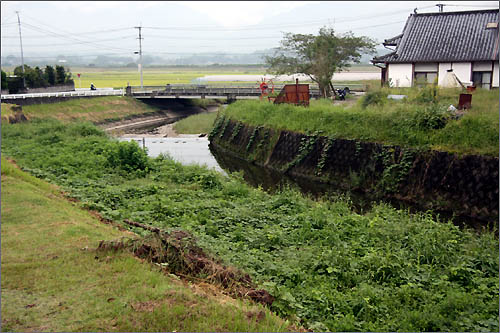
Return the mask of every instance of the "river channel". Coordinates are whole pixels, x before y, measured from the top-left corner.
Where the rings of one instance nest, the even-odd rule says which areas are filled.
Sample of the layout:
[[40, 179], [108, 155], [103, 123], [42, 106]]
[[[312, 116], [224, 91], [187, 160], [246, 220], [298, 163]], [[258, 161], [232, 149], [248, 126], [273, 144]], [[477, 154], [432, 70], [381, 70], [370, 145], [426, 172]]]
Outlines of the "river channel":
[[[185, 165], [197, 164], [227, 175], [232, 172], [242, 172], [246, 182], [255, 187], [261, 187], [270, 193], [286, 187], [292, 187], [313, 198], [335, 197], [348, 195], [356, 212], [363, 214], [370, 210], [375, 203], [360, 192], [352, 192], [346, 193], [340, 190], [332, 189], [329, 185], [312, 182], [306, 179], [295, 178], [246, 162], [210, 147], [210, 143], [205, 133], [185, 135], [178, 135], [172, 129], [173, 123], [154, 128], [148, 127], [142, 130], [135, 128], [134, 132], [119, 136], [119, 140], [130, 141], [135, 140], [141, 147], [146, 148], [149, 156], [156, 157], [161, 154], [167, 154], [173, 159]], [[489, 228], [496, 227], [498, 223], [490, 223], [472, 218], [454, 217], [452, 212], [435, 212], [435, 215], [439, 215], [441, 220], [452, 219], [453, 223], [461, 227], [466, 226], [479, 230], [485, 227]], [[412, 212], [419, 212], [418, 208], [404, 202], [394, 201], [386, 201], [395, 208], [408, 210]]]

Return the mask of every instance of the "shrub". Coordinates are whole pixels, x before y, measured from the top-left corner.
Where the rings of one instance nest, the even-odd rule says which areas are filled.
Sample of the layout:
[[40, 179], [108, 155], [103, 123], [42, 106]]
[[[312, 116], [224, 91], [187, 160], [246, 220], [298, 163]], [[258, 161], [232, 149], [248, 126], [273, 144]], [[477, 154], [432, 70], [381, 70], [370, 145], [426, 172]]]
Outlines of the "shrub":
[[2, 90], [7, 89], [8, 89], [7, 78], [6, 71], [5, 73], [2, 69], [1, 72], [1, 88]]
[[100, 129], [91, 123], [89, 122], [85, 122], [81, 123], [77, 123], [71, 127], [71, 133], [75, 135], [84, 137], [89, 136], [105, 136], [105, 133]]
[[146, 171], [148, 167], [148, 157], [146, 151], [142, 150], [135, 141], [124, 141], [120, 142], [114, 142], [110, 143], [105, 151], [105, 155], [107, 159], [108, 167], [120, 169], [127, 172], [142, 171]]
[[445, 128], [446, 124], [450, 117], [450, 114], [444, 106], [436, 105], [432, 105], [421, 108], [414, 113], [413, 121], [417, 128], [424, 130], [437, 129]]
[[429, 86], [424, 86], [418, 93], [415, 99], [416, 102], [421, 103], [433, 103], [437, 102], [437, 97], [438, 89], [436, 85], [427, 85]]
[[368, 92], [363, 98], [361, 102], [362, 108], [366, 108], [370, 105], [380, 105], [384, 104], [387, 99], [387, 95], [384, 91], [379, 90], [377, 91]]

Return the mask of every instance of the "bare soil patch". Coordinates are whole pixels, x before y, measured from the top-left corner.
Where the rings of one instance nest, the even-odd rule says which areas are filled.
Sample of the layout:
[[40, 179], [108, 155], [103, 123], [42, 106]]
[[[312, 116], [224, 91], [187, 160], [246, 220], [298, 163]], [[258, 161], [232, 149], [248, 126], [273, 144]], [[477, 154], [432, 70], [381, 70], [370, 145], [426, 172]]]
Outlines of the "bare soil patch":
[[256, 288], [249, 275], [233, 267], [225, 265], [219, 260], [211, 256], [198, 246], [196, 241], [190, 233], [180, 230], [166, 232], [158, 228], [152, 227], [135, 222], [124, 221], [128, 224], [151, 231], [150, 235], [140, 239], [123, 239], [111, 241], [100, 241], [97, 251], [118, 250], [126, 249], [131, 251], [138, 257], [160, 265], [168, 272], [188, 278], [194, 277], [197, 281], [214, 284], [221, 287], [232, 296], [251, 299], [256, 302], [269, 306], [273, 303], [274, 297], [265, 290]]

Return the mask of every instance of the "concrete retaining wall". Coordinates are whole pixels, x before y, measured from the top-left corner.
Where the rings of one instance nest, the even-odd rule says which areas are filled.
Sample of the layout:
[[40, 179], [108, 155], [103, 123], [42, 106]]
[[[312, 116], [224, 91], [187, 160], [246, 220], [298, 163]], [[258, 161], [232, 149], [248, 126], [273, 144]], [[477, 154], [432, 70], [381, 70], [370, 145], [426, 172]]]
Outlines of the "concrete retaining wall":
[[72, 100], [80, 98], [91, 98], [104, 97], [97, 95], [95, 96], [83, 96], [61, 97], [38, 97], [22, 98], [2, 99], [2, 103], [13, 104], [21, 105], [22, 106], [38, 104], [48, 104], [57, 103], [69, 100]]
[[52, 86], [43, 88], [29, 88], [26, 93], [45, 93], [60, 92], [64, 92], [75, 91], [75, 86], [73, 82], [72, 84], [68, 84]]
[[219, 117], [209, 138], [212, 146], [219, 148], [249, 162], [286, 174], [332, 185], [337, 188], [349, 190], [361, 190], [374, 199], [390, 198], [404, 201], [424, 209], [451, 211], [458, 215], [489, 221], [498, 220], [498, 207], [499, 161], [496, 157], [473, 155], [460, 156], [452, 153], [426, 150], [407, 149], [397, 146], [303, 134], [286, 131], [277, 131], [264, 128], [257, 128]]

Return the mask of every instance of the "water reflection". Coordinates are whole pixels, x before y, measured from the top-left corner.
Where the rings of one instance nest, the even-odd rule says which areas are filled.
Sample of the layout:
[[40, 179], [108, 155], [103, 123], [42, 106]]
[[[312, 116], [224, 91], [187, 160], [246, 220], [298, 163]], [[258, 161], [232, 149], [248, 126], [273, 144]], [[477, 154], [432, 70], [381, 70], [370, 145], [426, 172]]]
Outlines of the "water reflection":
[[[333, 185], [312, 181], [304, 177], [292, 177], [273, 170], [249, 163], [210, 144], [209, 149], [221, 167], [229, 172], [235, 172], [242, 171], [244, 180], [253, 186], [260, 187], [269, 192], [277, 191], [285, 187], [295, 188], [312, 198], [333, 198], [347, 195], [351, 200], [353, 210], [359, 214], [363, 214], [370, 211], [373, 206], [379, 202], [384, 202], [389, 204], [393, 207], [399, 209], [407, 210], [412, 213], [422, 212], [427, 210], [414, 204], [399, 200], [387, 198], [378, 198], [368, 193], [359, 191], [334, 188]], [[487, 221], [466, 216], [455, 216], [452, 211], [436, 210], [431, 213], [441, 221], [451, 220], [456, 225], [460, 227], [469, 227], [479, 231], [485, 229], [498, 231], [498, 221]]]
[[205, 165], [209, 168], [225, 174], [225, 172], [219, 165], [214, 157], [211, 153], [208, 147], [209, 143], [208, 138], [204, 137], [186, 138], [179, 138], [175, 137], [171, 138], [157, 138], [147, 137], [143, 138], [135, 137], [121, 137], [118, 139], [125, 141], [136, 141], [141, 147], [146, 146], [149, 156], [156, 157], [162, 153], [165, 153], [169, 155], [175, 160], [183, 164], [188, 165], [192, 164]]

